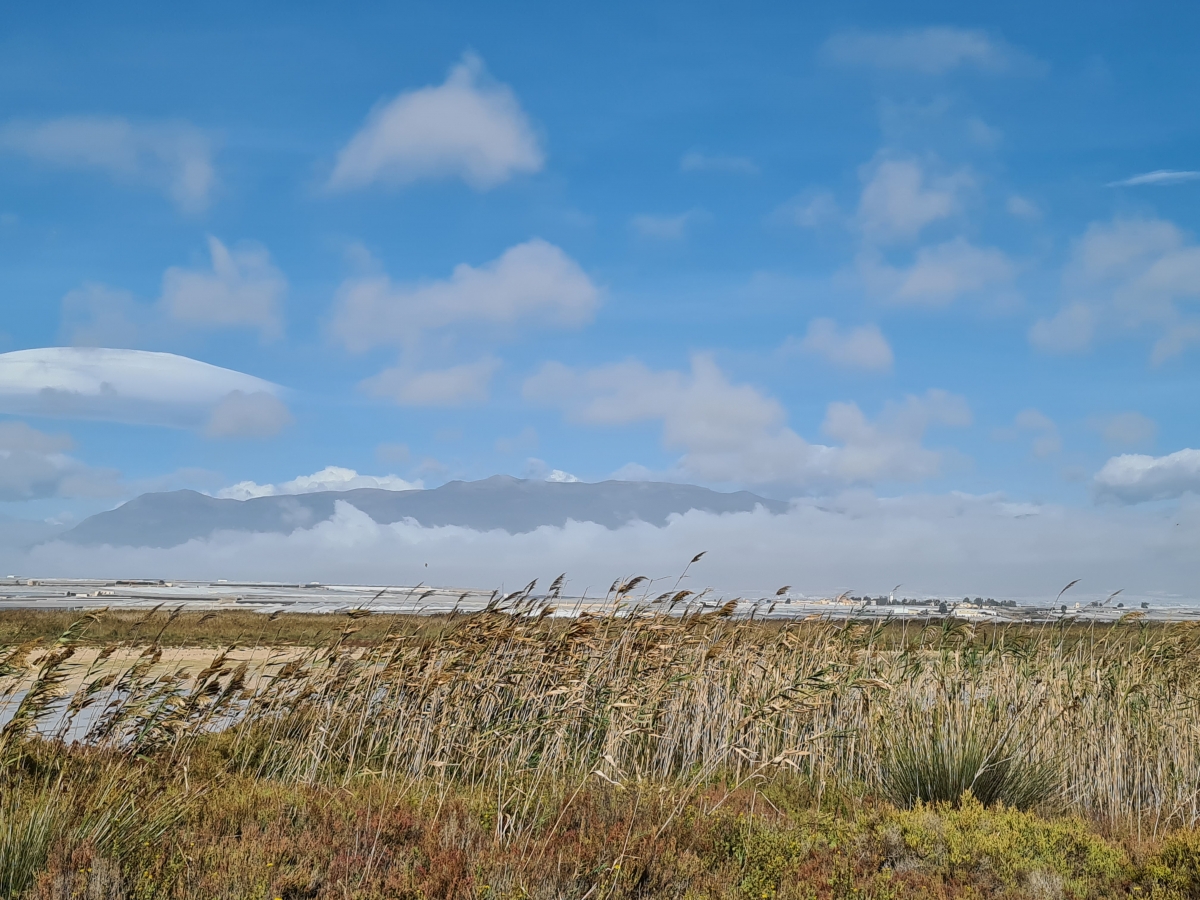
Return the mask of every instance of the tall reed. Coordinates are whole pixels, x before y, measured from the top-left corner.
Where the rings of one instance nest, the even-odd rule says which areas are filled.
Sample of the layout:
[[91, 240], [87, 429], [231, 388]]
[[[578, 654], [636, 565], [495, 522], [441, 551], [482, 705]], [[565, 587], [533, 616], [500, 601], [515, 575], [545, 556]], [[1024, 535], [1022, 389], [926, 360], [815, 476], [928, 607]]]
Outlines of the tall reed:
[[166, 753], [182, 767], [199, 743], [220, 742], [232, 771], [294, 783], [347, 784], [362, 779], [492, 786], [515, 811], [530, 812], [539, 785], [570, 785], [597, 778], [612, 783], [737, 784], [778, 772], [801, 781], [817, 795], [838, 791], [880, 793], [900, 800], [949, 799], [967, 787], [979, 798], [1026, 806], [1049, 798], [1064, 808], [1116, 825], [1158, 828], [1200, 820], [1200, 712], [1194, 672], [1200, 660], [1200, 632], [1190, 625], [1152, 626], [1132, 619], [1116, 626], [973, 627], [961, 622], [897, 623], [809, 620], [787, 624], [746, 622], [715, 612], [666, 613], [651, 605], [626, 604], [618, 614], [560, 619], [531, 597], [517, 595], [506, 607], [438, 622], [435, 628], [396, 628], [368, 647], [350, 646], [363, 614], [331, 619], [327, 643], [319, 647], [228, 648], [196, 672], [163, 667], [161, 648], [148, 642], [124, 668], [92, 661], [64, 698], [62, 649], [10, 667], [0, 686], [18, 706], [5, 729], [15, 747], [54, 721], [57, 734], [74, 733], [93, 746], [128, 755]]

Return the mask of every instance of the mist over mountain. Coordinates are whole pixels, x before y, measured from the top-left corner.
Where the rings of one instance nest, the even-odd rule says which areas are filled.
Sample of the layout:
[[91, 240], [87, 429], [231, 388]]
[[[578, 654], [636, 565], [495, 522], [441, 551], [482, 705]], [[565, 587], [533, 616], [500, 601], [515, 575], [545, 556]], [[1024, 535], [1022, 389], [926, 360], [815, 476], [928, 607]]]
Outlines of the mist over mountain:
[[715, 513], [748, 512], [760, 506], [773, 513], [785, 513], [789, 504], [747, 492], [723, 493], [694, 485], [621, 481], [557, 483], [499, 475], [475, 482], [453, 481], [435, 489], [402, 491], [363, 489], [269, 496], [241, 500], [216, 498], [190, 490], [143, 494], [115, 509], [91, 516], [58, 537], [74, 544], [169, 548], [222, 531], [287, 534], [331, 518], [338, 500], [347, 502], [381, 525], [411, 519], [423, 526], [459, 526], [481, 531], [501, 530], [513, 534], [529, 533], [542, 526], [564, 526], [568, 521], [597, 523], [612, 530], [635, 520], [662, 527], [671, 515], [696, 510]]

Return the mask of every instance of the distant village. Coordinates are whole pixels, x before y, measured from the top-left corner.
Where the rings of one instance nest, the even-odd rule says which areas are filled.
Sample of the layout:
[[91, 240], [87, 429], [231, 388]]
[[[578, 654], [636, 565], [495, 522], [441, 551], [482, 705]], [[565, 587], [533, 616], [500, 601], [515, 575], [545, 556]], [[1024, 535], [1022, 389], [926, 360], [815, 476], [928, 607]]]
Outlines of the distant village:
[[[996, 608], [1016, 608], [1019, 604], [1013, 600], [997, 600], [993, 598], [963, 597], [961, 601], [932, 598], [921, 599], [899, 598], [892, 596], [862, 596], [845, 598], [852, 603], [865, 606], [877, 606], [936, 607], [939, 613], [948, 613], [954, 610]], [[1074, 608], [1097, 608], [1106, 605], [1107, 601], [1093, 601], [1086, 604], [1075, 603]], [[1065, 614], [1068, 610], [1067, 604], [1061, 604], [1060, 611]], [[1141, 602], [1140, 609], [1149, 609], [1149, 602]], [[1123, 602], [1117, 602], [1114, 607], [1121, 610], [1125, 606]]]

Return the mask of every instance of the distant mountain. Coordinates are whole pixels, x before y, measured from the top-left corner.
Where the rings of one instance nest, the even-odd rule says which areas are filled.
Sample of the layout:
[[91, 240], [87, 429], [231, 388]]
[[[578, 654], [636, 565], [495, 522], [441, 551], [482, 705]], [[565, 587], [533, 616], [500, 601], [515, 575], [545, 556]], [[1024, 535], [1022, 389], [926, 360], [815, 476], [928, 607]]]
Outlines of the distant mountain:
[[326, 520], [333, 515], [336, 501], [346, 501], [383, 525], [410, 518], [425, 526], [457, 525], [478, 530], [503, 530], [513, 533], [529, 532], [543, 525], [563, 526], [567, 521], [594, 522], [613, 529], [635, 519], [656, 525], [664, 525], [670, 515], [695, 509], [718, 513], [749, 511], [760, 505], [773, 512], [785, 512], [787, 504], [745, 492], [723, 493], [692, 485], [646, 482], [559, 483], [497, 476], [474, 482], [455, 481], [431, 490], [391, 491], [376, 488], [263, 497], [246, 500], [220, 499], [188, 490], [144, 494], [115, 509], [92, 516], [58, 537], [63, 541], [89, 545], [172, 547], [220, 530], [285, 533]]

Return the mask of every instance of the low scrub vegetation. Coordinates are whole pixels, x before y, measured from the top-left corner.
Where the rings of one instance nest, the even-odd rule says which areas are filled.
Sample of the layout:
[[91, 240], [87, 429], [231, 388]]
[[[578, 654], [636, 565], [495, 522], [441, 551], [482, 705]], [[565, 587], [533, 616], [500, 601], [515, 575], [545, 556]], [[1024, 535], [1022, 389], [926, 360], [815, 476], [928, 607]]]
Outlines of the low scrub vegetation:
[[[644, 897], [1200, 897], [1200, 719], [1194, 675], [1200, 656], [1200, 632], [1184, 625], [978, 627], [951, 620], [920, 624], [807, 621], [788, 624], [735, 621], [717, 611], [664, 616], [628, 607], [620, 615], [559, 619], [526, 595], [501, 610], [441, 619], [380, 618], [361, 611], [326, 617], [207, 619], [167, 611], [49, 623], [27, 614], [0, 617], [0, 805], [0, 896], [45, 898]], [[209, 625], [231, 645], [205, 652], [183, 639]]]

